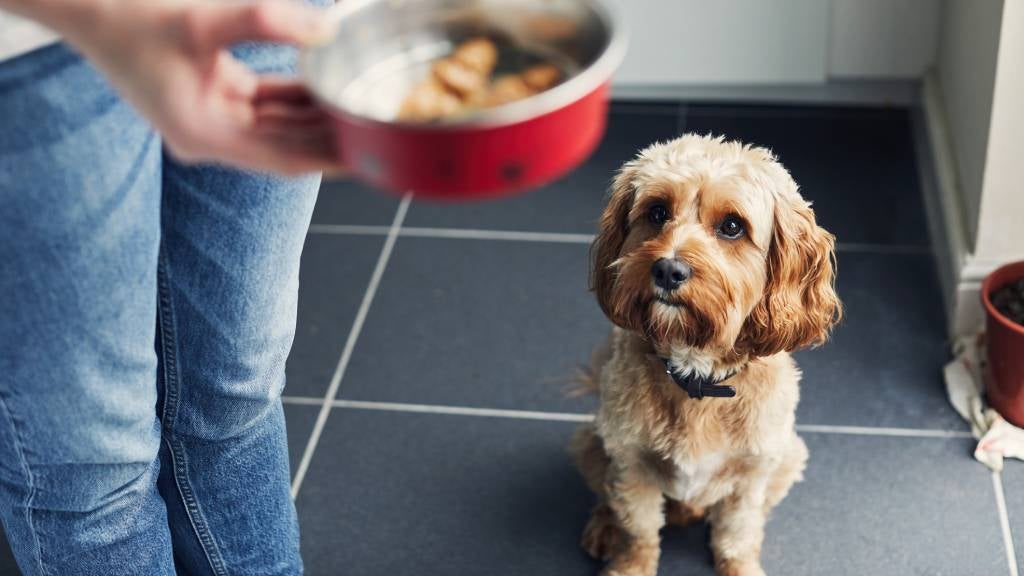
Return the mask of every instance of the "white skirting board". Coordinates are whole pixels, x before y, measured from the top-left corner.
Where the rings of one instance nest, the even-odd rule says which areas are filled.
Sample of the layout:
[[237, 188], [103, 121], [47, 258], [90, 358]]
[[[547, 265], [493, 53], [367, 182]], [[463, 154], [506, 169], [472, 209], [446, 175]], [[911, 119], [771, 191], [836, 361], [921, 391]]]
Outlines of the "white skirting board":
[[840, 105], [849, 106], [904, 106], [915, 105], [920, 101], [918, 81], [909, 80], [858, 80], [854, 81], [832, 81], [822, 84], [790, 84], [780, 85], [758, 84], [714, 85], [656, 85], [612, 84], [612, 98], [623, 100], [672, 100], [772, 104]]
[[973, 255], [972, 241], [968, 236], [963, 195], [958, 183], [951, 139], [937, 77], [933, 74], [927, 74], [922, 84], [920, 106], [912, 114], [915, 144], [921, 184], [926, 206], [930, 233], [939, 271], [947, 313], [949, 333], [952, 338], [977, 333], [984, 323], [984, 314], [980, 301], [980, 286], [985, 277], [1004, 262], [1000, 260], [989, 260]]

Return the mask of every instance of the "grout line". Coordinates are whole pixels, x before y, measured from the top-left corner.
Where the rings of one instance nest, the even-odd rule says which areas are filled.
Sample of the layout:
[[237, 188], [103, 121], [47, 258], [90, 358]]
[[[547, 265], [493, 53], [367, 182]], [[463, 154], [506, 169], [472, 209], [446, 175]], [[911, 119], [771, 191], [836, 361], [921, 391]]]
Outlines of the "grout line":
[[847, 435], [879, 436], [925, 438], [971, 438], [972, 436], [968, 431], [962, 431], [883, 427], [852, 426], [797, 424], [796, 429], [800, 432]]
[[411, 193], [404, 196], [396, 211], [394, 218], [358, 310], [343, 350], [324, 397], [321, 408], [293, 480], [291, 491], [292, 499], [296, 498], [300, 489], [330, 412], [330, 402], [335, 398], [341, 381], [343, 377], [385, 269], [397, 239], [398, 234], [408, 210], [412, 197]]
[[[588, 244], [592, 242], [594, 236], [590, 234], [497, 230], [427, 227], [402, 227], [397, 234], [404, 237], [487, 240]], [[928, 246], [876, 244], [872, 243], [837, 243], [837, 251], [845, 253], [900, 254], [930, 254], [932, 250]], [[310, 226], [310, 234], [388, 235], [392, 230], [387, 226], [316, 224]]]
[[1001, 473], [997, 471], [992, 471], [992, 478], [1001, 529], [1008, 566], [1010, 576], [1017, 576], [1019, 574], [1015, 550], [1011, 529], [1009, 524], [1008, 513], [1005, 498]]
[[[431, 238], [522, 241], [531, 242], [544, 242], [589, 244], [595, 236], [587, 234], [491, 230], [452, 228], [414, 227], [404, 227], [399, 232], [400, 236]], [[389, 227], [381, 226], [337, 225], [320, 225], [311, 225], [309, 233], [323, 234], [386, 235], [389, 231]]]
[[[283, 396], [282, 400], [285, 404], [315, 406], [323, 406], [325, 402], [336, 408], [441, 414], [569, 422], [587, 422], [593, 420], [593, 414], [482, 408], [427, 404], [349, 400], [341, 399], [328, 400], [312, 397]], [[924, 438], [971, 438], [970, 432], [927, 429], [851, 426], [815, 425], [799, 425], [795, 426], [799, 432], [848, 435]]]
[[325, 398], [300, 396], [291, 396], [283, 395], [281, 398], [283, 404], [288, 405], [311, 406], [322, 406], [325, 402]]
[[564, 422], [589, 422], [595, 418], [592, 414], [565, 413], [519, 410], [497, 409], [419, 404], [363, 401], [337, 399], [330, 404], [334, 407], [339, 408], [386, 411], [453, 415], [504, 418]]
[[314, 234], [341, 234], [364, 235], [385, 235], [389, 234], [391, 227], [387, 226], [351, 225], [319, 224], [311, 224], [309, 228], [309, 233]]
[[406, 236], [433, 238], [445, 238], [522, 241], [590, 244], [593, 240], [594, 236], [590, 234], [581, 234], [490, 230], [446, 228], [421, 228], [412, 227], [402, 230], [401, 235]]

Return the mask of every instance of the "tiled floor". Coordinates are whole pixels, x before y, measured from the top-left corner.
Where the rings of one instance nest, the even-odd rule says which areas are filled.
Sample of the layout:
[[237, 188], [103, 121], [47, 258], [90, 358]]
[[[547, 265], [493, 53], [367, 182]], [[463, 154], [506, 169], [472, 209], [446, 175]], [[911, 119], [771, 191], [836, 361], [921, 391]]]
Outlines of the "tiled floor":
[[[907, 113], [901, 110], [621, 104], [614, 106], [608, 137], [591, 160], [567, 178], [524, 196], [478, 204], [431, 204], [380, 195], [352, 183], [325, 183], [304, 256], [298, 333], [288, 369], [287, 413], [307, 571], [312, 575], [595, 574], [599, 568], [576, 545], [592, 499], [570, 464], [565, 447], [573, 428], [593, 408], [593, 400], [568, 398], [563, 394], [574, 369], [604, 337], [608, 326], [585, 288], [587, 245], [610, 173], [642, 145], [686, 131], [722, 133], [774, 148], [814, 204], [821, 222], [840, 237], [839, 288], [848, 317], [825, 348], [797, 355], [805, 374], [798, 420], [812, 454], [806, 478], [772, 516], [763, 550], [768, 573], [789, 576], [831, 574], [990, 576], [1012, 574], [1001, 519], [1008, 508], [1008, 530], [1024, 536], [1024, 465], [1009, 465], [1002, 479], [970, 459], [972, 442], [945, 400], [939, 372], [946, 357], [941, 303], [926, 230]], [[712, 574], [705, 527], [666, 531], [661, 574]], [[0, 553], [0, 574], [13, 572], [13, 564]], [[320, 411], [326, 394], [335, 407]]]

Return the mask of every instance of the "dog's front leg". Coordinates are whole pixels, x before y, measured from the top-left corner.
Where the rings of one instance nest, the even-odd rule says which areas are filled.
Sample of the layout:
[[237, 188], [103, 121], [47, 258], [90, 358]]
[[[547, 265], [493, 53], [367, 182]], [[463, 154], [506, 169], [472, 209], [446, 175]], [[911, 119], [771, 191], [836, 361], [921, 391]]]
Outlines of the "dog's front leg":
[[759, 560], [767, 514], [765, 503], [767, 482], [767, 475], [760, 475], [738, 485], [735, 492], [713, 507], [710, 517], [711, 527], [711, 544], [715, 559], [716, 573], [720, 576], [766, 576]]
[[656, 576], [660, 550], [659, 532], [665, 522], [663, 506], [664, 498], [661, 489], [642, 467], [635, 464], [624, 467], [611, 466], [607, 485], [608, 503], [626, 537], [624, 544], [616, 553], [603, 573], [604, 576]]

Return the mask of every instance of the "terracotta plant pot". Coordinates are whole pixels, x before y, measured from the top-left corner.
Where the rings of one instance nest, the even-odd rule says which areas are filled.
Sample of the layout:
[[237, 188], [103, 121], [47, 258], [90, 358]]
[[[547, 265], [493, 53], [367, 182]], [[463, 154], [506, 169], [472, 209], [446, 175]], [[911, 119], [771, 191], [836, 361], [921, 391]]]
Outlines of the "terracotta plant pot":
[[1006, 265], [995, 270], [984, 281], [981, 288], [981, 299], [986, 312], [988, 376], [986, 384], [986, 394], [989, 404], [1011, 423], [1019, 427], [1024, 427], [1024, 327], [1014, 322], [1001, 313], [992, 303], [991, 294], [1002, 287], [1024, 277], [1024, 260]]

